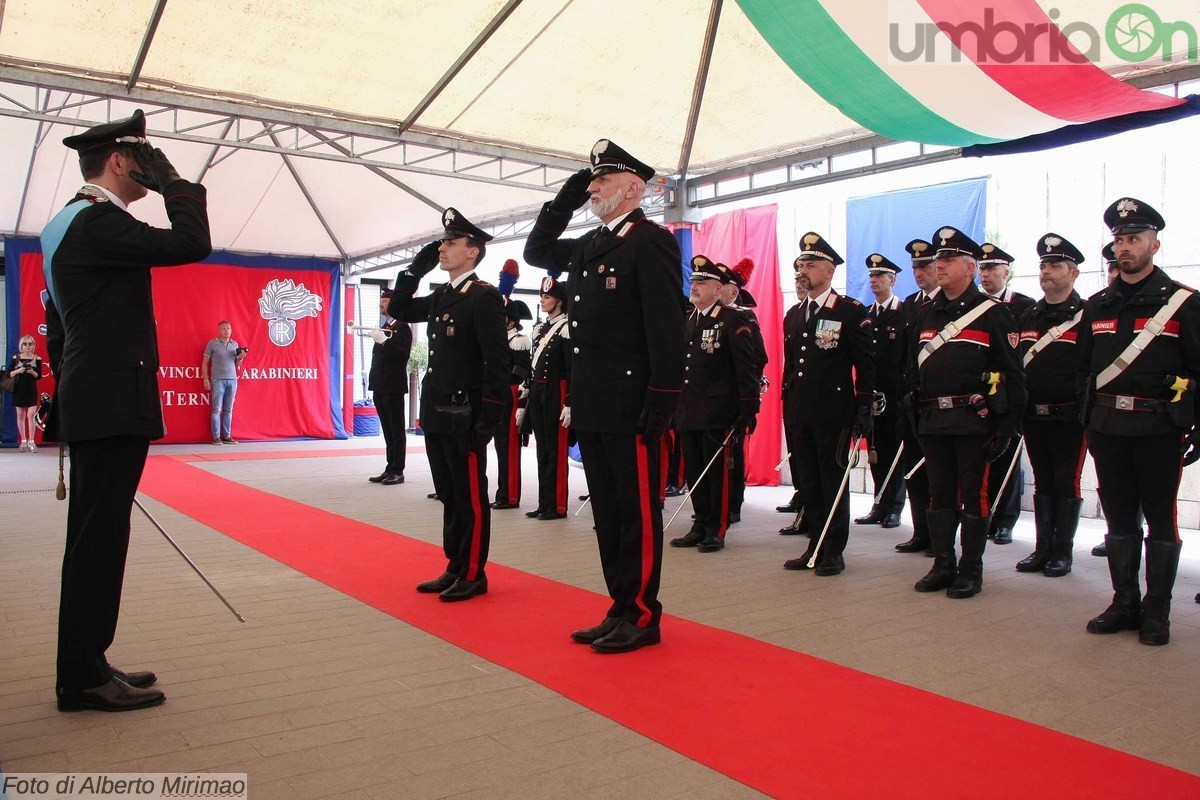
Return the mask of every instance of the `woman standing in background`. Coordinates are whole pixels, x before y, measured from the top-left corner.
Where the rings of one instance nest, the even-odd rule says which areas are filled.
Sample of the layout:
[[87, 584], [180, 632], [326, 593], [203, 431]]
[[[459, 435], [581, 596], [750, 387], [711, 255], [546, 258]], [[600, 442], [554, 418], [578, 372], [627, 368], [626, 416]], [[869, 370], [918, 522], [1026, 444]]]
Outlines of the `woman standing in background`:
[[13, 404], [16, 409], [18, 431], [21, 442], [20, 449], [31, 453], [37, 450], [34, 440], [34, 417], [38, 403], [37, 381], [42, 377], [42, 359], [34, 353], [35, 341], [31, 335], [23, 335], [19, 341], [19, 353], [11, 358], [8, 374], [16, 379], [13, 391]]

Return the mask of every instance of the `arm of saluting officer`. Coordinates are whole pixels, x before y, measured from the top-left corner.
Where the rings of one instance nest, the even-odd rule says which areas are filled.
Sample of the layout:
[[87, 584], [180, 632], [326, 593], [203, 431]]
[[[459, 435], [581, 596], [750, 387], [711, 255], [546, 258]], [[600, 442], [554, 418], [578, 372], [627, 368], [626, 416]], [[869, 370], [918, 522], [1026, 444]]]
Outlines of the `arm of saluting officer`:
[[111, 261], [113, 266], [170, 266], [191, 264], [207, 257], [212, 252], [206, 204], [205, 186], [178, 179], [164, 193], [165, 208], [171, 224], [169, 229], [150, 226], [110, 203], [96, 203], [82, 221], [82, 231], [89, 248], [100, 260]]
[[396, 279], [395, 288], [387, 309], [387, 315], [402, 322], [428, 322], [431, 296], [427, 296], [418, 298], [414, 296], [420, 282], [421, 277], [402, 273]]
[[653, 223], [642, 222], [638, 228], [649, 226], [638, 250], [638, 263], [635, 270], [640, 294], [644, 330], [649, 358], [648, 404], [670, 411], [677, 400], [682, 384], [686, 348], [685, 337], [686, 326], [680, 301], [682, 294], [682, 265], [680, 252], [673, 235]]
[[565, 272], [569, 270], [572, 255], [578, 240], [574, 238], [561, 238], [573, 215], [571, 211], [553, 209], [548, 201], [543, 206], [527, 239], [523, 252], [524, 260], [529, 264], [551, 271]]

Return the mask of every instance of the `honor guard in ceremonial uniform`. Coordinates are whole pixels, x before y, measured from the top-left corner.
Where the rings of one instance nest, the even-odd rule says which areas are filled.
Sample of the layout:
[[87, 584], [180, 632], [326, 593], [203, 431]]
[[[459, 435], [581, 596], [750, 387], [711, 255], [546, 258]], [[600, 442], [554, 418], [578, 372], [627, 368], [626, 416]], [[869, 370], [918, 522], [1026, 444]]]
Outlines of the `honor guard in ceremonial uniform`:
[[497, 461], [497, 487], [493, 509], [502, 510], [517, 508], [520, 504], [521, 488], [521, 455], [522, 439], [518, 417], [526, 402], [522, 394], [525, 382], [531, 373], [531, 339], [522, 332], [521, 321], [533, 319], [530, 310], [523, 301], [510, 299], [519, 275], [518, 263], [513, 259], [508, 259], [502, 267], [498, 285], [504, 304], [511, 361], [509, 393], [505, 395], [503, 413], [494, 438]]
[[564, 519], [567, 512], [568, 484], [567, 450], [570, 444], [571, 407], [570, 388], [572, 357], [571, 331], [565, 311], [567, 286], [550, 275], [542, 279], [540, 303], [546, 318], [534, 331], [532, 373], [528, 383], [528, 395], [523, 430], [532, 432], [535, 438], [538, 469], [538, 505], [526, 517], [542, 520]]
[[870, 288], [875, 298], [868, 310], [873, 332], [873, 348], [876, 371], [876, 411], [869, 450], [871, 454], [870, 469], [878, 502], [874, 503], [868, 515], [855, 519], [855, 524], [879, 524], [884, 528], [898, 528], [905, 499], [904, 471], [897, 462], [902, 436], [903, 416], [900, 399], [905, 353], [905, 333], [904, 314], [900, 299], [893, 294], [893, 287], [901, 268], [878, 252], [865, 258]]
[[367, 333], [374, 342], [368, 384], [379, 419], [385, 443], [386, 467], [380, 475], [368, 478], [369, 482], [385, 485], [403, 484], [406, 461], [406, 431], [408, 419], [404, 400], [409, 388], [408, 364], [412, 343], [412, 331], [410, 326], [385, 315], [393, 292], [385, 290], [381, 293], [380, 308], [386, 319], [383, 327]]
[[730, 514], [732, 474], [737, 466], [730, 447], [733, 440], [753, 430], [759, 406], [759, 382], [757, 346], [750, 323], [742, 312], [722, 305], [719, 301], [723, 284], [736, 285], [731, 269], [699, 254], [692, 259], [691, 299], [693, 308], [686, 321], [687, 337], [683, 386], [673, 425], [681, 436], [695, 520], [689, 533], [670, 542], [673, 547], [696, 547], [701, 553], [723, 550]]
[[[181, 178], [163, 153], [147, 144], [144, 113], [138, 109], [131, 118], [97, 126], [62, 141], [77, 153], [85, 184], [42, 232], [43, 270], [47, 287], [46, 324], [50, 365], [58, 380], [47, 436], [70, 446], [70, 491], [59, 610], [56, 693], [59, 710], [123, 711], [157, 705], [165, 699], [152, 672], [122, 672], [108, 663], [105, 655], [115, 636], [130, 532], [130, 515], [151, 441], [166, 434], [157, 380], [159, 361], [150, 269], [198, 262], [211, 252], [205, 187]], [[126, 206], [146, 196], [149, 190], [161, 193], [171, 228], [154, 228], [132, 217]]]
[[[1014, 448], [1004, 461], [989, 471], [988, 497], [990, 503], [995, 505], [988, 535], [997, 545], [1012, 544], [1012, 530], [1020, 515], [1020, 498], [1023, 481], [1020, 464], [1020, 448]], [[1014, 291], [1007, 285], [1011, 282], [1013, 257], [992, 243], [984, 243], [981, 247], [983, 255], [979, 262], [980, 285], [985, 294], [995, 300], [1011, 314], [1015, 324], [1024, 312], [1035, 304], [1032, 298]], [[1016, 463], [1009, 477], [1009, 466], [1015, 458]], [[1001, 500], [996, 504], [996, 496], [1002, 492]]]
[[[573, 632], [572, 638], [605, 653], [625, 652], [660, 642], [661, 605], [657, 598], [662, 560], [662, 520], [659, 496], [662, 438], [676, 405], [682, 383], [685, 327], [681, 305], [682, 265], [678, 245], [670, 232], [646, 219], [639, 202], [654, 170], [605, 138], [592, 147], [591, 167], [569, 177], [555, 198], [543, 206], [525, 247], [525, 261], [546, 269], [570, 272], [568, 311], [572, 349], [572, 423], [576, 431], [589, 491], [603, 570], [612, 605], [600, 624]], [[574, 213], [585, 201], [603, 225], [574, 240], [561, 238]]]
[[[919, 592], [945, 590], [950, 598], [969, 598], [982, 590], [983, 555], [989, 527], [988, 470], [1015, 446], [1025, 403], [1024, 377], [1015, 351], [1019, 341], [1013, 317], [975, 287], [974, 279], [981, 247], [954, 227], [943, 227], [934, 234], [937, 280], [942, 291], [918, 313], [905, 389], [915, 392], [918, 428], [932, 500], [926, 515], [935, 561], [933, 568], [913, 587]], [[955, 535], [961, 521], [962, 558], [956, 564]]]
[[[726, 307], [741, 311], [750, 327], [754, 342], [754, 365], [756, 381], [760, 388], [760, 395], [767, 390], [767, 381], [764, 374], [768, 359], [764, 338], [754, 308], [758, 305], [751, 294], [745, 287], [754, 271], [754, 262], [748, 258], [743, 258], [730, 269], [733, 281], [721, 284], [720, 302]], [[735, 436], [730, 444], [734, 465], [731, 476], [729, 524], [740, 523], [740, 514], [744, 499], [746, 484], [746, 464], [745, 457], [747, 437]]]
[[[486, 474], [487, 446], [502, 419], [512, 371], [503, 300], [496, 288], [477, 279], [473, 270], [486, 254], [486, 242], [492, 239], [454, 208], [444, 210], [442, 220], [444, 232], [440, 240], [427, 244], [398, 276], [387, 314], [404, 322], [426, 322], [429, 341], [429, 360], [421, 391], [420, 414], [435, 491], [443, 506], [443, 546], [448, 566], [441, 576], [416, 586], [420, 593], [437, 593], [442, 601], [462, 601], [488, 592], [485, 569], [490, 543], [490, 511]], [[447, 274], [447, 282], [427, 296], [415, 297], [420, 281], [437, 266]]]
[[[844, 260], [817, 232], [807, 232], [800, 240], [801, 252], [793, 264], [808, 295], [801, 313], [789, 316], [792, 324], [784, 328], [786, 417], [792, 428], [792, 445], [799, 473], [795, 480], [810, 526], [811, 538], [805, 555], [785, 562], [785, 569], [805, 570], [816, 553], [815, 575], [825, 576], [839, 575], [845, 568], [843, 553], [849, 537], [849, 495], [839, 489], [850, 456], [849, 447], [854, 439], [869, 434], [875, 375], [870, 321], [865, 307], [853, 298], [840, 295], [830, 287], [834, 271]], [[828, 531], [818, 552], [818, 536], [828, 518]]]
[[[913, 522], [913, 533], [909, 540], [895, 546], [896, 551], [904, 553], [921, 552], [932, 557], [926, 514], [929, 508], [929, 482], [919, 438], [916, 431], [917, 409], [912, 405], [912, 394], [903, 392], [900, 401], [903, 418], [900, 423], [904, 445], [904, 451], [900, 467], [905, 480], [910, 512]], [[930, 242], [916, 238], [904, 246], [910, 255], [912, 271], [918, 290], [905, 298], [902, 308], [905, 331], [904, 338], [904, 370], [902, 374], [902, 385], [912, 359], [913, 333], [920, 310], [938, 296], [941, 290], [938, 285], [934, 263], [934, 250]]]
[[1072, 570], [1074, 540], [1082, 505], [1080, 479], [1086, 449], [1074, 379], [1078, 368], [1078, 328], [1083, 312], [1083, 301], [1073, 287], [1085, 256], [1069, 241], [1055, 233], [1047, 233], [1038, 241], [1039, 275], [1044, 298], [1022, 314], [1018, 324], [1020, 335], [1019, 353], [1025, 371], [1028, 400], [1023, 427], [1026, 447], [1034, 475], [1034, 511], [1036, 542], [1034, 553], [1017, 563], [1016, 570], [1023, 572], [1040, 572], [1049, 577], [1062, 577]]
[[[1165, 221], [1154, 208], [1129, 196], [1113, 203], [1103, 214], [1111, 233], [1121, 275], [1116, 282], [1087, 300], [1079, 337], [1082, 395], [1088, 444], [1095, 465], [1100, 497], [1109, 530], [1105, 538], [1114, 597], [1110, 606], [1086, 625], [1089, 632], [1103, 634], [1138, 628], [1141, 643], [1160, 646], [1168, 643], [1170, 602], [1181, 550], [1175, 511], [1182, 468], [1200, 457], [1195, 426], [1196, 382], [1200, 375], [1200, 300], [1193, 290], [1176, 282], [1154, 263]], [[1137, 530], [1139, 507], [1145, 516], [1146, 594], [1142, 599], [1139, 578], [1142, 542]]]
[[[1109, 242], [1102, 247], [1101, 256], [1106, 265], [1106, 271], [1107, 285], [1111, 286], [1119, 278], [1120, 272], [1119, 262], [1117, 262], [1113, 243]], [[1102, 540], [1096, 545], [1092, 547], [1091, 554], [1096, 557], [1106, 558], [1107, 554], [1106, 543]], [[1138, 516], [1138, 538], [1144, 538], [1144, 518], [1139, 507]]]

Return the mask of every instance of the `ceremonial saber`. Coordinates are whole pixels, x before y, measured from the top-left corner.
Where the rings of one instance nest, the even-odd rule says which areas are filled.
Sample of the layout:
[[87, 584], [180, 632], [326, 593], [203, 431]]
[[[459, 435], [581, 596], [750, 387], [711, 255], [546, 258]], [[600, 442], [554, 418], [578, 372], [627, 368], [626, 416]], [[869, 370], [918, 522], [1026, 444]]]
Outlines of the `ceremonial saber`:
[[590, 492], [587, 498], [581, 505], [574, 514], [574, 516], [578, 516], [590, 502], [591, 497]]
[[925, 463], [925, 459], [923, 456], [914, 466], [909, 472], [904, 475], [905, 480], [909, 480], [918, 470], [922, 468]]
[[775, 471], [779, 472], [787, 462], [790, 457], [790, 452], [787, 452], [779, 462], [774, 468]]
[[715, 461], [723, 452], [734, 432], [732, 427], [722, 443], [721, 447], [717, 450], [693, 485], [689, 487], [688, 491], [672, 516], [663, 529], [664, 531], [669, 528], [680, 511], [690, 498], [696, 487], [700, 484]]
[[180, 547], [163, 527], [150, 513], [135, 495], [133, 500], [136, 505], [179, 554], [192, 568], [212, 591], [233, 614], [240, 622], [245, 623], [244, 617], [238, 612], [185, 552]]
[[901, 442], [895, 457], [878, 491], [873, 500], [874, 504], [878, 505], [889, 482], [899, 462], [904, 450], [904, 442]]
[[808, 563], [808, 568], [814, 568], [818, 557], [820, 547], [826, 535], [838, 506], [847, 486], [850, 473], [857, 464], [858, 458], [858, 449], [864, 437], [854, 437], [851, 441], [850, 453], [854, 453], [853, 457], [848, 456], [848, 462], [837, 492], [813, 551], [813, 554]]
[[1003, 481], [989, 512], [989, 516], [994, 515], [996, 509], [1019, 462], [1020, 457], [1024, 442], [1022, 435], [1014, 449], [1014, 453], [1007, 470]]

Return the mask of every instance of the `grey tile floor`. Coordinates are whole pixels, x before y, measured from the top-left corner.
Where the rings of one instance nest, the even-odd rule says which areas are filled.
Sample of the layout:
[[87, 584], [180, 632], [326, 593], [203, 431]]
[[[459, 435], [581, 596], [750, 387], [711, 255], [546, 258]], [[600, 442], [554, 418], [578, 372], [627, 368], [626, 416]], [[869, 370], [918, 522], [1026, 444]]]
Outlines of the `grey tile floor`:
[[[34, 455], [0, 450], [0, 502], [6, 511], [0, 542], [0, 764], [5, 771], [232, 771], [249, 773], [253, 798], [743, 798], [763, 795], [540, 686], [316, 582], [152, 500], [146, 504], [250, 620], [239, 626], [136, 510], [120, 628], [110, 656], [119, 666], [156, 669], [169, 700], [158, 708], [122, 715], [58, 713], [53, 704], [54, 647], [59, 565], [66, 504], [54, 501], [55, 453], [47, 448]], [[1013, 545], [987, 549], [984, 594], [964, 602], [910, 590], [931, 562], [892, 551], [910, 529], [853, 528], [844, 575], [830, 578], [783, 571], [781, 562], [799, 554], [804, 542], [775, 532], [788, 518], [773, 511], [790, 490], [752, 487], [723, 553], [666, 550], [662, 596], [667, 612], [1010, 715], [1200, 775], [1200, 607], [1191, 601], [1200, 587], [1200, 542], [1187, 530], [1173, 613], [1172, 643], [1163, 649], [1140, 646], [1135, 635], [1091, 637], [1082, 626], [1109, 601], [1106, 563], [1087, 554], [1103, 533], [1100, 522], [1082, 522], [1073, 574], [1060, 580], [1016, 573], [1012, 566], [1032, 549], [1032, 523], [1023, 517]], [[236, 452], [261, 454], [261, 458], [198, 464], [222, 477], [427, 541], [438, 542], [438, 506], [424, 497], [432, 488], [423, 451], [411, 451], [404, 485], [385, 488], [365, 482], [382, 464], [379, 456], [353, 454], [379, 439], [341, 442], [243, 443]], [[588, 512], [556, 522], [530, 522], [517, 510], [493, 514], [493, 561], [603, 594]], [[160, 446], [152, 454], [226, 454], [210, 446]], [[271, 451], [328, 451], [328, 458], [270, 458]], [[534, 497], [532, 451], [525, 452], [525, 498]], [[572, 470], [572, 513], [584, 488], [582, 470]], [[854, 495], [853, 513], [865, 512], [870, 497]], [[1004, 742], [976, 742], [985, 747], [1004, 759]], [[895, 743], [924, 753], [925, 741]]]

